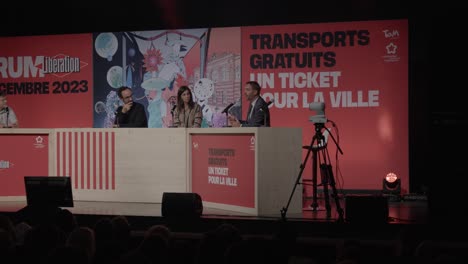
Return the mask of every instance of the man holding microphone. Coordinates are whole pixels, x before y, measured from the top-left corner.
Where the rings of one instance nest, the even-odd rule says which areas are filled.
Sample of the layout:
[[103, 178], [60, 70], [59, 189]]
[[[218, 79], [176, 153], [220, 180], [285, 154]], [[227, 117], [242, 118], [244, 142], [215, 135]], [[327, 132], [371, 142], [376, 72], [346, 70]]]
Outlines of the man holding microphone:
[[248, 81], [245, 86], [244, 90], [244, 94], [246, 99], [249, 103], [249, 109], [245, 120], [240, 120], [236, 117], [232, 115], [229, 116], [229, 120], [232, 127], [270, 127], [270, 115], [268, 105], [265, 101], [261, 96], [261, 87], [257, 82], [253, 81]]

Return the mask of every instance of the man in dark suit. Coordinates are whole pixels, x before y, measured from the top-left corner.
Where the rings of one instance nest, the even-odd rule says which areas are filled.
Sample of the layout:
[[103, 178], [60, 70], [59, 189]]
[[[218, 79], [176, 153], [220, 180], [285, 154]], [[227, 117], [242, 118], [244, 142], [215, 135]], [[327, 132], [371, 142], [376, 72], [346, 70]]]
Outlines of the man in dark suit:
[[117, 93], [119, 97], [122, 101], [124, 105], [119, 107], [116, 112], [115, 122], [114, 127], [121, 127], [144, 128], [148, 128], [148, 123], [146, 113], [143, 105], [139, 103], [133, 101], [133, 94], [131, 88], [123, 86], [124, 87], [120, 87]]
[[250, 81], [246, 83], [244, 90], [244, 94], [246, 98], [250, 104], [247, 114], [246, 120], [239, 120], [234, 116], [229, 116], [229, 120], [232, 127], [270, 127], [270, 115], [268, 105], [265, 101], [260, 95], [261, 87], [256, 81]]

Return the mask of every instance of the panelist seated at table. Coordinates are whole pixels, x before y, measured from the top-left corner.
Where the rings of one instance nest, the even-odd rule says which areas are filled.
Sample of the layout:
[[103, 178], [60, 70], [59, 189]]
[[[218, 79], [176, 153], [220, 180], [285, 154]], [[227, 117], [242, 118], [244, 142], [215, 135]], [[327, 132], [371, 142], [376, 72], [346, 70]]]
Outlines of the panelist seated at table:
[[188, 86], [181, 86], [178, 91], [177, 96], [177, 104], [174, 113], [174, 118], [173, 127], [200, 128], [201, 126], [203, 116], [201, 107], [198, 103], [194, 102], [192, 92]]
[[250, 81], [245, 84], [244, 93], [245, 97], [250, 104], [247, 114], [246, 120], [238, 120], [234, 115], [229, 115], [228, 119], [232, 127], [270, 127], [270, 115], [268, 105], [265, 101], [260, 95], [261, 89], [260, 85], [254, 81]]
[[133, 101], [133, 94], [132, 89], [128, 87], [122, 86], [117, 90], [118, 97], [123, 101], [123, 106], [119, 106], [116, 111], [115, 121], [113, 127], [141, 128], [148, 128], [148, 122], [144, 106], [141, 104]]
[[7, 95], [4, 91], [0, 91], [0, 128], [17, 128], [18, 126], [18, 121], [15, 113], [13, 109], [7, 105]]

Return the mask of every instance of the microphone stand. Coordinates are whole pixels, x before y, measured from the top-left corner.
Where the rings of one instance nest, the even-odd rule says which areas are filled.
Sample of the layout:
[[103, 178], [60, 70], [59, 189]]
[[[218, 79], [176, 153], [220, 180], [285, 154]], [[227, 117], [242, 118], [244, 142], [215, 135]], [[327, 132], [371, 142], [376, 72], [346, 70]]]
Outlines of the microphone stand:
[[6, 113], [6, 121], [5, 128], [11, 128], [9, 125], [9, 110], [8, 106], [4, 108], [4, 109]]
[[267, 127], [267, 115], [266, 111], [268, 110], [270, 103], [271, 105], [274, 101], [272, 100], [269, 102], [261, 108], [261, 112], [262, 110], [264, 114], [264, 125], [262, 126]]
[[174, 126], [174, 110], [171, 110], [171, 117], [172, 115], [171, 126], [169, 127], [173, 128]]
[[119, 112], [117, 111], [116, 110], [114, 114], [115, 114], [114, 124], [116, 127], [120, 127], [119, 120]]
[[171, 119], [171, 124], [170, 128], [174, 128], [175, 127], [174, 124], [174, 113], [176, 106], [177, 105], [174, 105], [171, 110], [170, 113], [171, 111], [172, 121]]
[[229, 125], [228, 114], [227, 110], [225, 113], [226, 117], [226, 125], [223, 127], [233, 127]]
[[229, 125], [228, 114], [228, 110], [235, 104], [233, 103], [232, 103], [226, 107], [222, 112], [223, 113], [225, 113], [226, 117], [226, 125], [223, 127], [233, 127]]

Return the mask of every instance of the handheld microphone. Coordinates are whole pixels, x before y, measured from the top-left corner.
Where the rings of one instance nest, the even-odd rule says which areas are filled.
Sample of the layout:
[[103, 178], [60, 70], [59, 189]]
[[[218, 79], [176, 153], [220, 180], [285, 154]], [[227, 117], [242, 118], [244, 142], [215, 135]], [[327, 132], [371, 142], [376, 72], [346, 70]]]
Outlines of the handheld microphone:
[[5, 111], [8, 115], [9, 111], [9, 107], [6, 106], [5, 109]]
[[171, 113], [173, 113], [177, 106], [178, 105], [174, 104], [171, 110]]
[[220, 113], [227, 113], [227, 112], [234, 104], [235, 103], [231, 103]]

